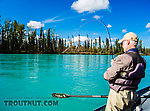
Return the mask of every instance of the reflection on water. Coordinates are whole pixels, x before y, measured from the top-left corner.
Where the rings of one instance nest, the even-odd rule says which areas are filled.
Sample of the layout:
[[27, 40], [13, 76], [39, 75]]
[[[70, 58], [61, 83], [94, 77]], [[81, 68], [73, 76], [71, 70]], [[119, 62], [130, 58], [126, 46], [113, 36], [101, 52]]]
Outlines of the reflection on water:
[[[108, 94], [109, 90], [108, 84], [103, 78], [104, 73], [110, 65], [110, 60], [111, 62], [112, 57], [108, 55], [56, 55], [44, 54], [40, 55], [36, 54], [1, 54], [0, 57], [0, 97], [8, 97], [25, 96], [32, 97], [37, 96], [41, 97], [46, 96], [50, 96], [54, 92], [66, 93], [70, 94], [94, 95], [101, 95]], [[68, 99], [60, 99], [60, 106], [50, 108], [55, 111], [63, 110], [61, 111], [67, 111], [69, 107], [73, 111], [88, 110], [92, 110], [106, 103], [106, 99], [101, 100], [97, 99], [79, 98], [73, 98]], [[147, 63], [146, 77], [139, 86], [142, 87], [148, 84], [150, 71], [147, 66], [150, 66], [150, 56], [145, 56]], [[24, 107], [27, 111], [31, 109], [35, 111], [35, 107]], [[3, 101], [0, 101], [0, 106], [5, 110], [1, 103]], [[49, 111], [49, 108], [45, 108], [45, 111]], [[16, 106], [13, 111], [18, 110]], [[80, 105], [80, 108], [75, 106]], [[8, 110], [12, 109], [10, 107]], [[37, 111], [39, 109], [36, 107]]]

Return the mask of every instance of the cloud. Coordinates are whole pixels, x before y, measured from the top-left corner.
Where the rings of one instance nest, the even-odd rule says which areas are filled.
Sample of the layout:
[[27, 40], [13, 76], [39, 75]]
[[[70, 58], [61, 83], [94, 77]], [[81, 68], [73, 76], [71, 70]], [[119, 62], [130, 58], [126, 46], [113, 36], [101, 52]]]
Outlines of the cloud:
[[40, 36], [38, 35], [36, 35], [36, 39], [39, 40]]
[[81, 21], [85, 21], [87, 19], [81, 19]]
[[101, 16], [96, 15], [92, 17], [96, 19], [97, 19], [97, 20], [101, 18]]
[[75, 10], [79, 13], [82, 13], [87, 11], [91, 13], [96, 11], [99, 10], [104, 9], [108, 9], [109, 3], [109, 1], [107, 0], [80, 0], [73, 2], [72, 6], [70, 7]]
[[55, 18], [47, 19], [41, 22], [45, 24], [46, 23], [51, 23], [61, 21], [65, 20], [63, 19], [55, 19], [57, 18], [59, 17], [53, 17]]
[[107, 27], [110, 28], [113, 26], [109, 24], [108, 23]]
[[27, 26], [33, 28], [33, 29], [37, 29], [45, 26], [43, 25], [45, 24], [40, 23], [42, 22], [33, 21], [31, 20], [28, 24], [27, 22]]
[[126, 33], [127, 31], [128, 30], [124, 29], [123, 28], [122, 33]]
[[[80, 36], [80, 41], [83, 42], [86, 40], [90, 40], [90, 39], [86, 37], [88, 36]], [[75, 42], [78, 42], [79, 40], [79, 36], [77, 36], [71, 39], [71, 40]]]
[[63, 41], [67, 40], [66, 41], [69, 39], [63, 38]]
[[150, 28], [150, 24], [149, 22], [146, 26], [146, 28]]
[[55, 34], [54, 36], [56, 37], [57, 36], [58, 38], [59, 34]]
[[44, 34], [48, 33], [47, 32], [47, 30], [44, 30]]
[[116, 44], [114, 43], [116, 42], [111, 42], [112, 45]]
[[98, 35], [98, 33], [93, 33], [93, 35]]
[[30, 35], [31, 33], [32, 35], [33, 31], [29, 31], [28, 31]]
[[115, 40], [119, 38], [115, 37], [113, 38], [111, 38], [111, 40]]
[[150, 29], [147, 31], [150, 32]]

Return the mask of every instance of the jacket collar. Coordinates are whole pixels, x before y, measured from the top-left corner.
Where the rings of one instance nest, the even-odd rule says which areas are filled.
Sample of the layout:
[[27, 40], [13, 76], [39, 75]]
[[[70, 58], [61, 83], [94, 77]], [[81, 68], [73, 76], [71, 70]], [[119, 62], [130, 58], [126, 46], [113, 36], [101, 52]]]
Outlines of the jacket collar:
[[138, 53], [138, 49], [136, 48], [131, 48], [133, 49], [128, 49], [130, 50], [126, 51], [126, 53], [133, 52]]

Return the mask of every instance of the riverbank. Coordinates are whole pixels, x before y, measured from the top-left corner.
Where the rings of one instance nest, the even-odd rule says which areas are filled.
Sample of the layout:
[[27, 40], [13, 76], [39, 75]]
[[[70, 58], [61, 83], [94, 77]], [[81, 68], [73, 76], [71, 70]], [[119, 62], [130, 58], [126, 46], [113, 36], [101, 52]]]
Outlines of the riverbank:
[[[62, 54], [70, 54], [83, 55], [119, 55], [123, 53], [112, 54], [102, 53], [101, 53], [87, 52], [67, 52]], [[139, 55], [146, 56], [150, 56], [150, 54], [141, 54]]]
[[[38, 52], [34, 53], [33, 51], [32, 53], [24, 52], [16, 53], [18, 52], [14, 53], [0, 53], [1, 54], [59, 54], [72, 55], [119, 55], [123, 53], [109, 54], [111, 53], [99, 53], [101, 52], [96, 53], [92, 52], [72, 52], [58, 53], [46, 53], [40, 52], [36, 53]], [[150, 56], [150, 54], [141, 54], [140, 52], [140, 55], [145, 56]]]

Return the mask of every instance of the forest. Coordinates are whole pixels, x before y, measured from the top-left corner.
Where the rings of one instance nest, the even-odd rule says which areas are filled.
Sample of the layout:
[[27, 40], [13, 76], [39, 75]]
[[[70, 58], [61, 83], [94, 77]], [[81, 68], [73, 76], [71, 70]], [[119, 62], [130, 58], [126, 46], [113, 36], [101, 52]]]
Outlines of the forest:
[[[62, 38], [56, 34], [53, 28], [48, 28], [46, 32], [48, 33], [44, 33], [44, 31], [42, 27], [40, 29], [38, 33], [36, 28], [34, 30], [29, 27], [26, 30], [24, 24], [18, 24], [20, 23], [15, 20], [13, 22], [9, 20], [5, 20], [4, 25], [1, 24], [1, 20], [0, 23], [0, 53], [3, 54], [99, 54], [101, 55], [120, 54], [124, 53], [120, 43], [119, 45], [118, 43], [119, 39], [116, 39], [114, 44], [112, 45], [110, 42], [109, 38], [106, 38], [105, 42], [104, 40], [102, 41], [100, 36], [96, 37], [99, 39], [92, 39], [88, 37], [88, 33], [86, 37], [90, 39], [81, 42], [80, 39], [80, 34], [78, 34], [78, 41], [76, 42], [74, 42], [74, 37], [72, 34], [72, 38], [69, 38], [68, 36], [68, 40], [64, 38]], [[138, 47], [140, 54], [145, 55], [150, 55], [150, 48], [146, 48], [142, 46], [142, 40], [139, 40]], [[38, 36], [37, 38], [37, 34], [39, 34]], [[1, 15], [0, 17], [1, 19]]]

